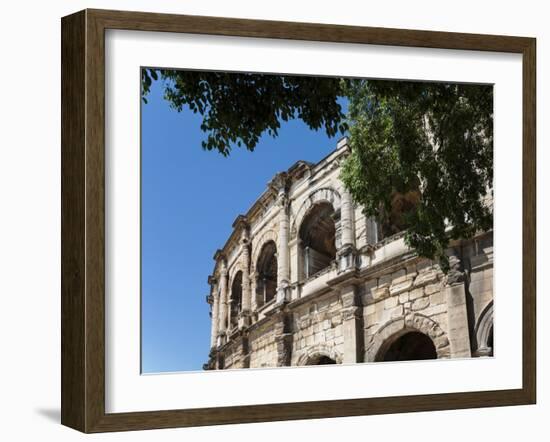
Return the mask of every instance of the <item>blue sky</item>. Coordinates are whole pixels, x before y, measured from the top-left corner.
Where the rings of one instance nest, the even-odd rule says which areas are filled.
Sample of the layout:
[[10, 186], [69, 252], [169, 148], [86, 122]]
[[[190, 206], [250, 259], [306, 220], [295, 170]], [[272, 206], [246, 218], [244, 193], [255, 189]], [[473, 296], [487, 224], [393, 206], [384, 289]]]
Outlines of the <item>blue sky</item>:
[[262, 137], [254, 152], [236, 147], [228, 158], [216, 152], [202, 150], [201, 143], [205, 135], [200, 129], [201, 116], [186, 110], [178, 114], [162, 97], [162, 82], [153, 82], [147, 104], [142, 105], [142, 313], [142, 372], [147, 373], [169, 371], [202, 370], [202, 364], [207, 361], [210, 343], [210, 328], [209, 307], [204, 298], [210, 291], [206, 280], [213, 270], [215, 250], [222, 247], [231, 232], [231, 225], [238, 214], [244, 213], [264, 190], [274, 174], [287, 169], [298, 159], [317, 162], [336, 147], [337, 138], [328, 138], [324, 131], [312, 131], [301, 121], [282, 122], [279, 136], [274, 139], [267, 135]]

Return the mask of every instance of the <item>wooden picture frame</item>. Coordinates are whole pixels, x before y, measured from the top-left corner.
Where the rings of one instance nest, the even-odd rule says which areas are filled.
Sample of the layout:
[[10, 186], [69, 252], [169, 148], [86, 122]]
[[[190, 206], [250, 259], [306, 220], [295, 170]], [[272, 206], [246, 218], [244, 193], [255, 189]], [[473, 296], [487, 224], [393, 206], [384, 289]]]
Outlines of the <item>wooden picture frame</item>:
[[[61, 423], [84, 432], [99, 432], [300, 419], [530, 404], [536, 401], [536, 77], [536, 42], [533, 38], [303, 23], [99, 10], [84, 10], [62, 19], [62, 299], [62, 402]], [[516, 53], [522, 55], [523, 77], [523, 280], [522, 307], [523, 378], [522, 387], [517, 389], [305, 402], [121, 413], [105, 413], [105, 99], [105, 29], [150, 31], [297, 40]]]

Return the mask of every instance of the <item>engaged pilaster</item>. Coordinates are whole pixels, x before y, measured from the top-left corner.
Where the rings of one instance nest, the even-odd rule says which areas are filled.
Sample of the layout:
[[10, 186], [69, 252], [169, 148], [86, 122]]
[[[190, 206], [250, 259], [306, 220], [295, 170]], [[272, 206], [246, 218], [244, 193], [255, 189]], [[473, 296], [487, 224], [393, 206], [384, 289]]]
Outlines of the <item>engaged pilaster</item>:
[[219, 323], [218, 327], [219, 331], [218, 336], [218, 346], [223, 345], [226, 341], [226, 335], [228, 323], [228, 309], [227, 276], [227, 269], [225, 259], [225, 257], [220, 257], [220, 270], [219, 274], [220, 284], [220, 306]]
[[211, 289], [210, 294], [208, 297], [208, 301], [211, 306], [211, 350], [217, 346], [218, 331], [219, 321], [219, 295], [218, 291], [216, 278], [209, 276], [208, 281], [210, 285]]
[[258, 308], [257, 287], [257, 278], [258, 278], [257, 274], [255, 270], [252, 270], [250, 274], [250, 283], [251, 301], [251, 305], [250, 307], [251, 311], [251, 315], [253, 315], [255, 311], [256, 312]]
[[448, 322], [449, 326], [448, 333], [448, 337], [451, 349], [451, 357], [471, 357], [471, 349], [468, 322], [467, 304], [465, 286], [465, 276], [459, 259], [455, 256], [450, 256], [449, 261], [451, 269], [446, 277], [445, 292], [448, 311]]
[[289, 264], [289, 204], [287, 192], [287, 179], [286, 174], [278, 174], [275, 178], [272, 184], [277, 191], [278, 198], [279, 214], [278, 218], [279, 228], [277, 254], [278, 262], [277, 285], [277, 303], [288, 301], [287, 291], [290, 279]]
[[249, 234], [248, 224], [243, 221], [241, 239], [242, 270], [243, 274], [242, 278], [242, 308], [238, 320], [239, 328], [247, 327], [250, 323], [251, 303], [250, 265]]
[[362, 310], [357, 286], [353, 284], [349, 284], [341, 289], [343, 324], [344, 347], [343, 354], [343, 363], [354, 363], [363, 361], [364, 345]]
[[274, 328], [277, 353], [277, 366], [291, 366], [293, 336], [291, 332], [291, 315], [283, 311], [278, 312], [278, 319]]
[[343, 190], [341, 197], [340, 230], [341, 228], [341, 245], [338, 252], [339, 264], [339, 271], [345, 271], [355, 266], [355, 243], [353, 221], [354, 216], [353, 211], [353, 202], [350, 194], [347, 190]]

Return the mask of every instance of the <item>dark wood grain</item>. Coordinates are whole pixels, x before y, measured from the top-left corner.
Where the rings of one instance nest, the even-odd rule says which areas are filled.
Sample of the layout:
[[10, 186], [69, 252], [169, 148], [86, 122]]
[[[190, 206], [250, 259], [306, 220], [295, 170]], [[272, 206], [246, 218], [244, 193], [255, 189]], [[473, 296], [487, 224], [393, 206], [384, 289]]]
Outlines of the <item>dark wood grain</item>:
[[532, 38], [523, 51], [523, 171], [523, 267], [522, 271], [523, 279], [523, 325], [523, 388], [530, 399], [531, 403], [536, 403], [536, 93], [536, 41]]
[[62, 234], [61, 255], [61, 318], [62, 322], [61, 345], [61, 373], [62, 377], [61, 420], [64, 424], [81, 430], [85, 429], [85, 407], [86, 403], [85, 390], [85, 293], [85, 193], [84, 189], [85, 171], [84, 151], [85, 147], [85, 55], [83, 48], [85, 37], [85, 12], [80, 12], [64, 19], [62, 30], [62, 77], [61, 100], [62, 104], [61, 129], [62, 150], [61, 163], [61, 230]]
[[[536, 399], [536, 286], [536, 169], [535, 40], [531, 38], [410, 30], [220, 18], [117, 11], [85, 10], [62, 19], [62, 334], [62, 423], [84, 432], [114, 431], [347, 416], [511, 405], [532, 404]], [[106, 29], [119, 29], [317, 41], [521, 53], [523, 57], [523, 384], [520, 389], [293, 403], [111, 414], [105, 414], [105, 86], [104, 34]]]
[[101, 21], [105, 29], [118, 29], [234, 36], [346, 43], [354, 43], [384, 45], [469, 50], [511, 52], [521, 53], [530, 39], [523, 37], [414, 30], [370, 27], [260, 20], [150, 13], [102, 10], [88, 10], [95, 20]]

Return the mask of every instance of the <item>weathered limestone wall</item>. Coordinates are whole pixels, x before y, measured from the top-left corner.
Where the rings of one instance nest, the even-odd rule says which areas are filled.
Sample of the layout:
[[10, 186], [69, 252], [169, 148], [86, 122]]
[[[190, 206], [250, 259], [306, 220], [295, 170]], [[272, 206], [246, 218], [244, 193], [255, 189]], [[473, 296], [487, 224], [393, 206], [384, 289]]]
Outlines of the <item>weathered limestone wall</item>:
[[331, 292], [320, 299], [312, 300], [295, 309], [293, 319], [293, 342], [292, 365], [305, 365], [319, 355], [326, 355], [337, 361], [341, 362], [342, 358], [344, 341], [342, 323], [342, 304], [338, 293]]
[[254, 329], [250, 334], [249, 338], [250, 358], [250, 368], [273, 367], [277, 366], [277, 344], [275, 339], [276, 335], [275, 332], [274, 321], [268, 321], [263, 325]]
[[449, 343], [446, 334], [448, 327], [446, 298], [444, 292], [444, 274], [427, 260], [415, 260], [390, 273], [386, 273], [365, 282], [365, 292], [363, 296], [365, 333], [365, 361], [370, 362], [375, 361], [380, 342], [410, 330], [429, 331], [428, 328], [438, 327], [438, 335], [434, 343], [438, 352], [438, 357], [451, 357]]
[[[484, 233], [472, 240], [455, 242], [449, 250], [451, 271], [446, 275], [431, 261], [419, 258], [407, 248], [402, 233], [381, 240], [376, 222], [362, 214], [361, 206], [355, 205], [339, 179], [341, 161], [349, 151], [343, 140], [335, 151], [315, 165], [299, 161], [286, 172], [277, 174], [247, 214], [237, 217], [232, 234], [223, 248], [215, 254], [216, 265], [209, 279], [211, 291], [207, 298], [212, 307], [213, 322], [210, 354], [207, 369], [316, 364], [321, 356], [337, 363], [371, 362], [380, 359], [392, 343], [410, 331], [420, 332], [431, 340], [438, 358], [484, 356], [493, 355], [493, 242], [491, 233]], [[336, 257], [326, 267], [313, 275], [306, 277], [304, 255], [305, 247], [299, 233], [302, 223], [318, 204], [331, 204]], [[276, 246], [277, 288], [275, 298], [265, 304], [255, 296], [259, 281], [258, 261], [263, 245], [271, 240]], [[242, 304], [236, 321], [230, 319], [232, 282], [242, 272]]]

